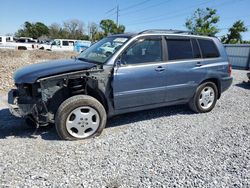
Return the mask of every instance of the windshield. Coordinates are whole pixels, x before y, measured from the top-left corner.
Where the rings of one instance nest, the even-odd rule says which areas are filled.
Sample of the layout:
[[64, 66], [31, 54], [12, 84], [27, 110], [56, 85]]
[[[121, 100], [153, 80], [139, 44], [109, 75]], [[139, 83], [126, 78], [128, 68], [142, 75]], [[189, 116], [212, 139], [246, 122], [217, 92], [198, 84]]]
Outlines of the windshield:
[[104, 63], [121, 47], [128, 39], [127, 37], [107, 37], [103, 39], [94, 44], [84, 51], [77, 57], [85, 61], [100, 63], [102, 64]]

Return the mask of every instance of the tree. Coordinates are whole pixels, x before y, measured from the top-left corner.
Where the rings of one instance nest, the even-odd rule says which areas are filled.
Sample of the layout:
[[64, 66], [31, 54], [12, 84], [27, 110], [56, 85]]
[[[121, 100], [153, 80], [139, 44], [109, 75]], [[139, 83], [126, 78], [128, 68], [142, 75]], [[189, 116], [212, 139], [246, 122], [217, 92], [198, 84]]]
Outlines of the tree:
[[94, 39], [96, 35], [99, 31], [98, 25], [96, 23], [92, 22], [91, 24], [90, 22], [88, 26], [89, 30], [89, 35], [91, 40], [94, 41], [96, 40]]
[[106, 36], [110, 34], [115, 34], [124, 33], [125, 29], [125, 26], [121, 25], [116, 25], [113, 20], [107, 19], [105, 20], [101, 20], [100, 24], [100, 28], [103, 30], [104, 34], [104, 36]]
[[43, 23], [39, 22], [33, 23], [29, 23], [31, 22], [26, 21], [24, 24], [22, 29], [19, 29], [15, 35], [18, 37], [29, 37], [36, 38], [36, 39], [43, 35], [48, 35], [49, 33], [49, 28]]
[[227, 35], [222, 37], [222, 39], [221, 39], [223, 43], [227, 43], [228, 45], [228, 43], [232, 44], [239, 43], [243, 43], [241, 34], [242, 32], [246, 32], [248, 30], [246, 26], [245, 26], [243, 21], [239, 20], [235, 22], [231, 28], [229, 28], [228, 33]]
[[[76, 19], [72, 19], [72, 20], [65, 21], [63, 25], [65, 27], [63, 28], [67, 33], [67, 38], [74, 39], [82, 39], [84, 34], [84, 23], [81, 21]], [[85, 36], [84, 38], [86, 38]]]
[[61, 25], [56, 23], [54, 23], [50, 25], [49, 28], [49, 37], [53, 39], [58, 38], [64, 37], [62, 36], [62, 32]]
[[210, 8], [202, 9], [198, 8], [194, 13], [192, 17], [187, 19], [185, 25], [188, 29], [198, 34], [203, 35], [208, 35], [213, 36], [220, 31], [216, 25], [217, 24], [219, 20], [219, 16], [217, 14], [217, 10], [215, 9]]

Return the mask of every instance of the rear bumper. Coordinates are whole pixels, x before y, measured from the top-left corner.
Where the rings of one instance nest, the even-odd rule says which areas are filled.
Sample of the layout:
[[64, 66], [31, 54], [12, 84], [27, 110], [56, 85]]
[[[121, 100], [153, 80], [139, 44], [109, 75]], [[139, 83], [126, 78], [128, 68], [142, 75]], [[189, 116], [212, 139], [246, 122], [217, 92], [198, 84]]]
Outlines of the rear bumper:
[[233, 79], [232, 77], [224, 77], [226, 78], [221, 78], [221, 93], [225, 91], [232, 85]]
[[250, 81], [250, 72], [249, 73], [248, 71], [247, 76]]

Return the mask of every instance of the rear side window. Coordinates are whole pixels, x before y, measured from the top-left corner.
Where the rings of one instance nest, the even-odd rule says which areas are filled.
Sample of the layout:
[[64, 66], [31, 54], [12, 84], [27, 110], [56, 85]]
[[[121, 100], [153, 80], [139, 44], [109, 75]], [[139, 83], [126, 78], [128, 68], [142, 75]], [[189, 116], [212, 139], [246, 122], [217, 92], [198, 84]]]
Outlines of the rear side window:
[[218, 50], [216, 46], [212, 40], [200, 39], [198, 39], [199, 44], [201, 49], [203, 58], [215, 58], [220, 56]]
[[193, 53], [191, 43], [189, 39], [167, 39], [168, 55], [168, 59], [171, 60], [189, 59], [192, 59], [193, 57]]

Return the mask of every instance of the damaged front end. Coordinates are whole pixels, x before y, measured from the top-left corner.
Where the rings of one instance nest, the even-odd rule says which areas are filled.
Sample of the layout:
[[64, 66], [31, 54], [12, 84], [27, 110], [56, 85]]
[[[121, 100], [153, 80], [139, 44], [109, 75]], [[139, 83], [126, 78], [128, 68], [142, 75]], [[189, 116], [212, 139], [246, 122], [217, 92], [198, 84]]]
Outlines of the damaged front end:
[[45, 126], [50, 123], [54, 123], [55, 117], [57, 110], [64, 100], [72, 96], [81, 94], [90, 95], [98, 99], [107, 109], [109, 105], [105, 101], [105, 95], [110, 96], [111, 91], [109, 87], [110, 73], [112, 69], [111, 67], [106, 69], [95, 67], [91, 69], [59, 74], [38, 79], [35, 83], [25, 84], [16, 84], [17, 88], [10, 91], [9, 94], [8, 101], [10, 108], [10, 112], [17, 117], [30, 118], [39, 126]]
[[39, 85], [40, 84], [37, 83], [33, 84], [18, 84], [16, 85], [17, 89], [13, 89], [8, 93], [8, 97], [9, 109], [11, 113], [12, 114], [17, 117], [32, 117], [37, 124], [42, 125], [47, 125], [48, 121], [48, 116], [47, 118], [48, 111], [46, 105], [42, 99], [41, 97], [41, 93], [39, 91]]

